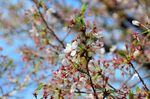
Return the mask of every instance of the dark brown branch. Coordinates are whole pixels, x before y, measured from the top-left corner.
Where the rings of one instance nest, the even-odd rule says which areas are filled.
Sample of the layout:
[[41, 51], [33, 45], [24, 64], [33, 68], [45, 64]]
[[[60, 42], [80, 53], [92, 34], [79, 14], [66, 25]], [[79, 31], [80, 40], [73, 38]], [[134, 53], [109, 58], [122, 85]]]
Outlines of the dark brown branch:
[[78, 93], [87, 94], [89, 94], [83, 91], [74, 91], [74, 93]]
[[135, 68], [133, 64], [130, 62], [129, 64], [133, 69], [138, 76], [138, 77], [142, 83], [145, 88], [145, 89], [149, 91], [149, 90], [144, 81], [138, 72]]
[[81, 69], [77, 68], [78, 71], [84, 74], [87, 74], [88, 76], [88, 73]]
[[73, 92], [76, 93], [80, 93], [89, 94], [87, 92], [83, 91], [79, 90], [81, 89], [75, 88], [78, 90]]
[[111, 85], [112, 84], [107, 83], [108, 86], [112, 88], [112, 89], [116, 91], [116, 88]]

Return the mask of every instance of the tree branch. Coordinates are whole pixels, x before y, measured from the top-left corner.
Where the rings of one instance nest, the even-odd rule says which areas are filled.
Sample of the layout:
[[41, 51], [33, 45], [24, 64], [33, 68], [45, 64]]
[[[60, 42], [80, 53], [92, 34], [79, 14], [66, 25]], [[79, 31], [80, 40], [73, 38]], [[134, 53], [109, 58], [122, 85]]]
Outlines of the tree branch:
[[35, 4], [38, 10], [38, 12], [42, 20], [47, 28], [52, 34], [56, 39], [62, 46], [64, 48], [65, 48], [65, 44], [59, 39], [55, 33], [48, 25], [48, 24], [44, 18], [44, 17], [41, 12], [40, 10], [40, 6], [38, 5], [38, 1], [37, 0], [33, 0], [33, 1]]

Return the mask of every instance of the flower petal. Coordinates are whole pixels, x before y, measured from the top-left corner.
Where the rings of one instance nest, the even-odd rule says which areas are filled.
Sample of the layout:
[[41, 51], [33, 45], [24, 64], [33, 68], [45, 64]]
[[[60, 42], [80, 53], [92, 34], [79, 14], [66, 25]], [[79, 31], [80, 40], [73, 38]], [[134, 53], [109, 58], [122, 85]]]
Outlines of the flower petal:
[[76, 50], [73, 50], [70, 55], [73, 56], [77, 55], [76, 54]]
[[76, 49], [78, 45], [78, 42], [76, 41], [75, 40], [72, 44], [72, 49]]
[[66, 49], [65, 47], [64, 53], [68, 53], [71, 52], [72, 48], [71, 44], [67, 44]]

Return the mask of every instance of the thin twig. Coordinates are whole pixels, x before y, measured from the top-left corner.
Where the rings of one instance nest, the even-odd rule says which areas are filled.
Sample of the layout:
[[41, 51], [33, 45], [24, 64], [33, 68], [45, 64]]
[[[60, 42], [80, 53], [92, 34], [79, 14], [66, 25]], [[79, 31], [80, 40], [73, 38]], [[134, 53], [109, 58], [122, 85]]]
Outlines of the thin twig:
[[111, 85], [112, 84], [107, 83], [108, 86], [112, 88], [112, 89], [116, 91], [116, 88]]
[[[137, 82], [129, 87], [130, 88], [132, 88], [136, 85], [142, 81], [137, 81]], [[144, 77], [142, 78], [145, 79], [150, 77], [150, 76], [149, 74]]]
[[71, 31], [70, 27], [69, 30], [65, 36], [62, 41], [64, 41], [68, 36]]
[[144, 81], [138, 72], [135, 68], [133, 64], [130, 62], [129, 64], [133, 69], [138, 76], [138, 77], [142, 83], [145, 88], [145, 89], [149, 91], [149, 90]]
[[81, 93], [84, 94], [82, 93], [86, 94], [90, 94], [84, 91], [79, 90], [81, 89], [75, 88], [78, 90], [73, 92], [76, 93]]

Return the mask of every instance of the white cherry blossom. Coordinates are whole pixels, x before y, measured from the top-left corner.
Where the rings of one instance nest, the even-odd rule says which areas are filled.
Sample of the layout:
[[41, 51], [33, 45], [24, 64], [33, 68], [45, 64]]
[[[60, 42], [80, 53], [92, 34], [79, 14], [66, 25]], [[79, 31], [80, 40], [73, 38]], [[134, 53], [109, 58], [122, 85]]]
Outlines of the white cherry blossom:
[[84, 82], [87, 80], [85, 77], [81, 77], [79, 80], [79, 81]]
[[78, 57], [72, 57], [72, 62], [77, 63], [81, 62], [80, 61], [80, 60], [76, 58]]
[[63, 31], [67, 31], [68, 28], [65, 26], [64, 28], [63, 26]]
[[47, 15], [52, 13], [56, 13], [56, 11], [54, 7], [50, 7], [52, 8], [49, 8], [46, 12]]
[[[37, 34], [37, 30], [35, 26], [32, 26], [32, 29], [28, 31], [31, 33], [36, 34]], [[38, 35], [39, 37], [39, 34]]]
[[138, 78], [138, 74], [136, 72], [132, 77], [131, 79]]
[[140, 55], [140, 51], [139, 50], [135, 50], [137, 51], [134, 51], [133, 55], [135, 58]]
[[[64, 51], [64, 53], [68, 53], [77, 48], [78, 44], [78, 43], [79, 42], [75, 41], [72, 43], [68, 43]], [[74, 51], [73, 53], [75, 53]]]
[[104, 48], [100, 48], [100, 54], [104, 54], [105, 53], [105, 49]]
[[61, 63], [63, 64], [61, 65], [68, 66], [70, 64], [68, 60], [65, 58], [64, 58]]
[[77, 83], [73, 83], [70, 90], [70, 93], [74, 93], [74, 92], [76, 89]]
[[132, 24], [138, 26], [140, 25], [140, 22], [136, 20], [132, 20]]
[[73, 56], [75, 56], [77, 51], [75, 50], [73, 50], [70, 55]]
[[101, 33], [101, 31], [98, 32], [93, 34], [96, 38], [102, 38]]
[[111, 49], [110, 47], [110, 52], [114, 52], [115, 51], [117, 47], [114, 45], [112, 45]]
[[76, 42], [75, 40], [72, 44], [72, 48], [75, 49], [77, 48], [78, 44], [77, 40]]
[[65, 47], [64, 53], [68, 53], [71, 52], [72, 48], [72, 46], [69, 42], [69, 44], [67, 44], [66, 49]]

